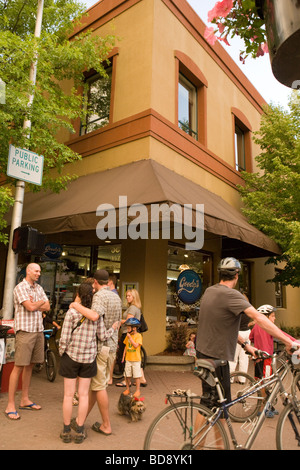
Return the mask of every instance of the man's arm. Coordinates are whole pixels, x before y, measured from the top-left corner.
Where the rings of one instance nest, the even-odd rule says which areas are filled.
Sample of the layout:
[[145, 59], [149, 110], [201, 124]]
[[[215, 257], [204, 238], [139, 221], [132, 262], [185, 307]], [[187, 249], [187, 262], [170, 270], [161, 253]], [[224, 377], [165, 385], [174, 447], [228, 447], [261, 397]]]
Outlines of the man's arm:
[[30, 300], [25, 300], [27, 301], [22, 302], [22, 304], [26, 310], [31, 312], [38, 311], [48, 311], [50, 310], [50, 306], [49, 301], [42, 300], [36, 301], [34, 302]]
[[97, 321], [99, 317], [99, 315], [96, 311], [83, 306], [83, 305], [77, 302], [72, 302], [69, 307], [69, 308], [73, 308], [78, 312], [82, 314], [83, 316], [92, 321]]

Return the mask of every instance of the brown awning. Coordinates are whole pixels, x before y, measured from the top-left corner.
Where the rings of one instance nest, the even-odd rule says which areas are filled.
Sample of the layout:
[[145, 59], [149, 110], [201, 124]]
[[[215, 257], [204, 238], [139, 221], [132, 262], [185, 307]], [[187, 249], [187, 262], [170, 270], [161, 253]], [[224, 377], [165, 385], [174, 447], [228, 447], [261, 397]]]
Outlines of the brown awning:
[[146, 205], [165, 202], [169, 204], [192, 204], [193, 208], [198, 204], [204, 204], [204, 228], [208, 232], [231, 239], [239, 240], [240, 245], [258, 247], [259, 256], [266, 256], [280, 253], [279, 247], [264, 234], [248, 223], [246, 218], [239, 211], [232, 207], [220, 197], [204, 188], [197, 184], [152, 160], [143, 160], [108, 170], [81, 177], [69, 184], [68, 189], [58, 194], [40, 192], [40, 193], [25, 193], [22, 223], [30, 225], [46, 234], [75, 231], [96, 230], [96, 226], [99, 221], [96, 211], [98, 206], [105, 203], [110, 204], [117, 208], [119, 207], [119, 196], [126, 196], [128, 208], [134, 204], [142, 204]]

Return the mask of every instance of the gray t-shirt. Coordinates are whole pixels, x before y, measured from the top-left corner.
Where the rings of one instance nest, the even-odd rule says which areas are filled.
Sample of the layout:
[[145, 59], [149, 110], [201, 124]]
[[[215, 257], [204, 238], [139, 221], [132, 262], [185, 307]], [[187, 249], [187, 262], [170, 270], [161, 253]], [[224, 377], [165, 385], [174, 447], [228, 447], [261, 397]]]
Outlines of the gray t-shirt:
[[210, 357], [232, 361], [235, 353], [240, 323], [240, 314], [251, 305], [243, 295], [238, 291], [221, 284], [217, 284], [207, 288], [201, 300], [196, 341], [196, 350]]
[[[126, 319], [129, 314], [136, 318], [136, 319], [140, 320], [141, 315], [141, 311], [138, 307], [134, 305], [130, 305], [123, 315], [123, 319]], [[127, 333], [127, 326], [125, 325], [123, 325], [122, 330], [122, 334]]]

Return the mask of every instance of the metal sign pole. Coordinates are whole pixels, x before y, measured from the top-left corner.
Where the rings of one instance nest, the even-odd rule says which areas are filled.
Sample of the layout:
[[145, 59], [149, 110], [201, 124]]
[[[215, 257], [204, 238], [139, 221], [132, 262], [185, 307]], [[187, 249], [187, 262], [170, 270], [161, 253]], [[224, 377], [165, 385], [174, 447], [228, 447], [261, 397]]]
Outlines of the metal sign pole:
[[[21, 225], [22, 221], [23, 206], [25, 189], [25, 182], [18, 180], [16, 186], [15, 200], [12, 215], [10, 237], [8, 250], [6, 271], [2, 312], [3, 319], [13, 319], [13, 290], [15, 286], [18, 255], [13, 252], [12, 247], [13, 234], [15, 229]], [[41, 34], [44, 0], [38, 0], [38, 5], [35, 32], [35, 37], [39, 38]], [[29, 78], [33, 85], [35, 85], [38, 59], [36, 55], [35, 59], [31, 65], [30, 74]], [[28, 131], [27, 135], [30, 136], [31, 120], [25, 119], [23, 125], [23, 129]], [[28, 108], [32, 105], [34, 94], [34, 90], [28, 99]]]

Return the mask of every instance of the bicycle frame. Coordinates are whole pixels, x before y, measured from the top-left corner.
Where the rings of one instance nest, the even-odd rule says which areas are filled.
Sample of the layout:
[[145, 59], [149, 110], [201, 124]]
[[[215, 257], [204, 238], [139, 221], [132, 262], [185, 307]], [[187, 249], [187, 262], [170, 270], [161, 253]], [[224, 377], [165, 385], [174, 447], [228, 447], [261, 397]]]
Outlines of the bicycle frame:
[[[286, 392], [282, 381], [285, 377], [288, 371], [288, 367], [283, 371], [282, 375], [279, 374], [280, 368], [269, 377], [261, 379], [257, 384], [255, 384], [249, 392], [228, 403], [227, 403], [222, 394], [221, 387], [217, 378], [215, 378], [216, 386], [220, 400], [220, 406], [216, 409], [214, 414], [208, 419], [211, 425], [205, 433], [200, 435], [202, 440], [220, 418], [223, 413], [230, 436], [235, 449], [241, 449], [250, 450], [266, 418], [265, 411], [269, 410], [279, 393], [285, 397], [284, 403], [288, 400], [288, 393]], [[266, 387], [266, 386], [273, 384], [275, 385], [269, 397], [266, 401], [265, 405], [259, 417], [257, 417], [255, 423], [253, 419], [253, 429], [244, 446], [239, 445], [236, 438], [232, 425], [232, 423], [227, 410], [232, 406]], [[272, 367], [275, 366], [275, 361], [276, 355], [273, 356]], [[202, 431], [199, 429], [194, 437], [195, 438]], [[200, 442], [200, 438], [194, 445], [196, 447]], [[276, 366], [272, 369], [275, 370]]]

